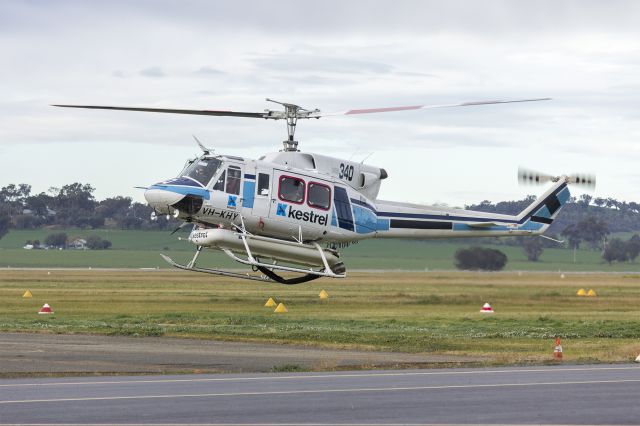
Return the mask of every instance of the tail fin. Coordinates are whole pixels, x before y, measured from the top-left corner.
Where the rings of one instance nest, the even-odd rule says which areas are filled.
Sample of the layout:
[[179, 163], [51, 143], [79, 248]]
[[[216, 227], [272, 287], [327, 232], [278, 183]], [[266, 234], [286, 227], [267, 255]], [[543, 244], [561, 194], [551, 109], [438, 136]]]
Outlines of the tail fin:
[[533, 231], [536, 233], [543, 233], [551, 224], [558, 214], [560, 210], [567, 202], [570, 198], [570, 192], [568, 186], [571, 182], [571, 178], [567, 176], [561, 176], [555, 181], [554, 185], [517, 216], [518, 224], [520, 224], [520, 229]]

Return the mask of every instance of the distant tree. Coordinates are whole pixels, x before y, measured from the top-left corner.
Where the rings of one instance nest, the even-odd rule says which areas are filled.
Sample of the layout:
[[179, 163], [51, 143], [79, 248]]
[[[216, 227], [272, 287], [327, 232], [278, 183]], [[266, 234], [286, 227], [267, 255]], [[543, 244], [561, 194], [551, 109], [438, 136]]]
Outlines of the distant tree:
[[26, 201], [26, 206], [32, 211], [34, 215], [42, 217], [47, 217], [49, 212], [48, 206], [53, 206], [54, 204], [52, 197], [43, 192], [42, 193], [28, 197]]
[[575, 224], [571, 224], [566, 226], [561, 233], [561, 235], [567, 238], [569, 247], [573, 249], [578, 249], [580, 245], [582, 239], [582, 235], [579, 228]]
[[483, 201], [477, 205], [469, 205], [464, 208], [471, 210], [504, 214], [517, 215], [534, 201], [537, 197], [530, 195], [521, 200], [513, 201], [504, 201], [494, 204], [487, 200]]
[[606, 200], [604, 198], [598, 197], [593, 200], [593, 201], [596, 206], [601, 207], [605, 205], [606, 204]]
[[627, 253], [627, 248], [625, 243], [621, 240], [617, 238], [613, 238], [606, 245], [601, 257], [611, 265], [613, 261], [624, 262], [628, 260]]
[[128, 213], [132, 203], [132, 199], [129, 197], [115, 196], [117, 197], [108, 198], [99, 202], [96, 208], [96, 213], [100, 216], [104, 218], [112, 218], [125, 217]]
[[9, 232], [10, 222], [10, 217], [5, 213], [0, 212], [0, 239]]
[[601, 219], [594, 216], [589, 216], [577, 224], [582, 239], [588, 243], [592, 249], [599, 248], [600, 244], [609, 233], [607, 224]]
[[585, 208], [589, 206], [593, 198], [593, 197], [587, 194], [582, 194], [578, 203], [579, 204]]
[[626, 252], [628, 260], [635, 262], [636, 258], [640, 255], [640, 235], [634, 234], [626, 243]]
[[95, 250], [99, 250], [106, 249], [110, 248], [112, 244], [109, 240], [103, 239], [97, 235], [91, 235], [86, 238], [87, 243], [86, 244], [87, 248]]
[[531, 238], [526, 238], [523, 244], [523, 249], [529, 261], [533, 261], [534, 262], [538, 261], [540, 256], [544, 250], [541, 242], [539, 238], [533, 238], [529, 237]]
[[56, 221], [61, 224], [83, 227], [92, 226], [88, 224], [88, 218], [92, 217], [95, 209], [95, 199], [93, 195], [94, 189], [90, 184], [72, 183], [74, 184], [65, 185], [57, 191], [54, 197], [55, 203], [55, 209], [57, 213]]
[[56, 233], [48, 235], [45, 239], [45, 244], [48, 246], [58, 248], [65, 248], [68, 241], [68, 237], [66, 233], [62, 232], [60, 233]]
[[455, 264], [458, 269], [467, 270], [487, 270], [494, 271], [501, 270], [507, 264], [507, 256], [499, 250], [480, 247], [470, 247], [472, 248], [460, 249], [455, 252]]

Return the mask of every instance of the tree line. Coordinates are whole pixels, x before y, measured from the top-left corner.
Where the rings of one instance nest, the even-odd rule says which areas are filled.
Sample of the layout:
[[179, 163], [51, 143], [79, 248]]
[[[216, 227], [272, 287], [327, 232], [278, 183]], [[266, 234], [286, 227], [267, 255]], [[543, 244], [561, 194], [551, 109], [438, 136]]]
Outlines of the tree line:
[[0, 237], [4, 226], [5, 231], [10, 228], [19, 229], [33, 229], [45, 226], [57, 225], [61, 227], [75, 227], [87, 229], [107, 228], [128, 229], [168, 229], [177, 224], [173, 218], [167, 219], [164, 215], [151, 219], [152, 209], [146, 204], [135, 202], [129, 197], [120, 196], [110, 197], [100, 201], [96, 200], [94, 193], [96, 189], [89, 184], [77, 183], [68, 184], [59, 188], [53, 187], [45, 192], [33, 193], [30, 184], [11, 184], [0, 188]]

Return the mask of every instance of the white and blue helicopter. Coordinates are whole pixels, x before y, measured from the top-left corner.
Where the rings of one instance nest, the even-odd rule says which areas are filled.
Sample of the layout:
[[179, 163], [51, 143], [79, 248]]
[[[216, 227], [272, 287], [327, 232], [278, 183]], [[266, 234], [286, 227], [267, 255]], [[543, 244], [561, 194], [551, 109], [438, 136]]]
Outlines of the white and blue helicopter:
[[[378, 194], [382, 181], [389, 176], [383, 168], [313, 153], [300, 152], [294, 137], [297, 121], [301, 119], [317, 119], [325, 116], [362, 114], [449, 107], [459, 107], [547, 100], [547, 98], [531, 99], [468, 102], [446, 105], [421, 105], [385, 108], [361, 109], [325, 114], [317, 109], [309, 110], [293, 104], [267, 100], [281, 105], [283, 109], [260, 112], [246, 112], [78, 105], [53, 105], [61, 107], [256, 118], [287, 121], [288, 137], [280, 151], [267, 154], [256, 160], [237, 156], [216, 154], [196, 140], [203, 152], [199, 157], [189, 160], [177, 177], [146, 187], [144, 197], [157, 214], [172, 215], [186, 224], [195, 225], [187, 240], [196, 245], [196, 253], [187, 265], [178, 264], [166, 255], [160, 255], [172, 266], [186, 270], [282, 284], [298, 284], [322, 277], [346, 278], [346, 268], [337, 249], [361, 240], [373, 238], [404, 238], [419, 239], [465, 237], [541, 236], [570, 197], [568, 185], [575, 184], [594, 187], [596, 178], [590, 175], [570, 175], [552, 176], [520, 169], [518, 178], [525, 183], [552, 183], [549, 189], [517, 216], [506, 215], [380, 200]], [[252, 268], [254, 274], [198, 267], [196, 263], [203, 248], [221, 250], [234, 260]], [[280, 272], [295, 273], [295, 277], [283, 277]]]

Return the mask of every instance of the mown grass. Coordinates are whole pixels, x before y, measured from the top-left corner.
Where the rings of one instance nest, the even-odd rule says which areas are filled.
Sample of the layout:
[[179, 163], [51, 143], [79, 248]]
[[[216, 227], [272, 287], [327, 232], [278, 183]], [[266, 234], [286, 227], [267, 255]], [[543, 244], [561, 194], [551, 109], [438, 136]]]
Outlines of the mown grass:
[[[55, 271], [0, 271], [0, 330], [64, 333], [93, 333], [136, 336], [171, 336], [290, 343], [309, 345], [486, 357], [487, 362], [496, 364], [537, 363], [551, 360], [554, 336], [562, 337], [567, 361], [629, 361], [640, 353], [640, 275], [568, 274], [563, 278], [558, 274], [532, 273], [352, 273], [347, 280], [326, 280], [294, 287], [258, 284], [177, 271]], [[276, 314], [262, 306], [269, 297], [285, 303], [290, 313]], [[43, 317], [35, 314], [45, 301], [57, 312], [53, 317]], [[574, 293], [580, 288], [594, 288], [600, 296], [594, 298], [578, 297]], [[479, 314], [479, 308], [488, 300], [497, 312], [491, 316]], [[317, 293], [323, 288], [330, 293], [329, 300], [320, 301]], [[28, 288], [34, 293], [34, 299], [24, 299], [20, 296]]]
[[[136, 268], [171, 268], [158, 256], [161, 252], [183, 262], [189, 259], [195, 248], [191, 243], [177, 240], [179, 236], [186, 237], [184, 232], [173, 235], [166, 231], [82, 230], [69, 229], [64, 231], [71, 237], [85, 237], [94, 233], [113, 242], [113, 249], [103, 251], [79, 250], [25, 250], [21, 248], [27, 240], [38, 239], [43, 242], [46, 235], [58, 231], [42, 230], [12, 231], [0, 240], [0, 267], [51, 267]], [[361, 269], [384, 269], [417, 271], [432, 270], [455, 270], [454, 255], [456, 250], [470, 244], [442, 241], [368, 240], [340, 250], [348, 270]], [[579, 250], [577, 254], [577, 262], [573, 263], [573, 251], [565, 249], [546, 249], [538, 262], [528, 261], [521, 247], [498, 245], [493, 247], [505, 252], [509, 259], [505, 270], [574, 271], [640, 271], [640, 263], [616, 263], [609, 265], [604, 262], [599, 251]], [[201, 256], [201, 266], [236, 268], [240, 266], [219, 251], [207, 251], [206, 256]]]

